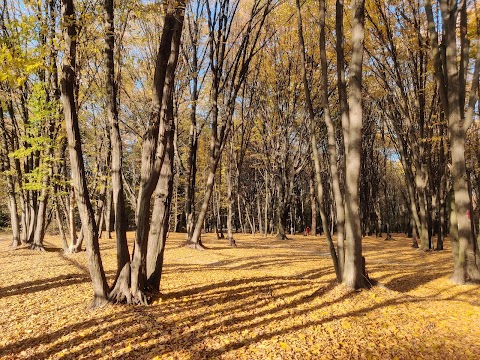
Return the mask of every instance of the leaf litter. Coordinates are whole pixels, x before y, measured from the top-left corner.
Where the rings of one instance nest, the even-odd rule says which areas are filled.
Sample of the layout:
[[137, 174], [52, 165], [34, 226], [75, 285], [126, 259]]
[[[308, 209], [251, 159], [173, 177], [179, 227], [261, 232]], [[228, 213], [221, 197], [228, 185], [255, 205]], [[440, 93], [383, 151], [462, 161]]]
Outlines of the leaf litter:
[[[480, 285], [455, 286], [447, 279], [452, 270], [452, 256], [447, 243], [445, 252], [423, 252], [410, 248], [411, 240], [400, 236], [389, 242], [373, 237], [363, 238], [368, 275], [381, 283], [371, 289], [352, 292], [336, 284], [331, 260], [323, 255], [328, 251], [324, 238], [318, 237], [292, 236], [290, 241], [279, 242], [273, 238], [236, 234], [237, 248], [228, 248], [226, 240], [217, 240], [213, 234], [203, 235], [203, 241], [210, 248], [206, 251], [197, 251], [182, 246], [185, 234], [171, 233], [167, 242], [161, 296], [148, 307], [111, 305], [92, 311], [86, 310], [92, 294], [84, 253], [62, 254], [60, 239], [55, 236], [46, 236], [47, 252], [35, 252], [24, 248], [10, 250], [6, 234], [0, 237], [0, 264], [3, 275], [0, 280], [0, 358], [15, 359], [218, 359], [477, 359], [480, 353]], [[102, 257], [110, 284], [115, 274], [115, 240], [101, 239]]]

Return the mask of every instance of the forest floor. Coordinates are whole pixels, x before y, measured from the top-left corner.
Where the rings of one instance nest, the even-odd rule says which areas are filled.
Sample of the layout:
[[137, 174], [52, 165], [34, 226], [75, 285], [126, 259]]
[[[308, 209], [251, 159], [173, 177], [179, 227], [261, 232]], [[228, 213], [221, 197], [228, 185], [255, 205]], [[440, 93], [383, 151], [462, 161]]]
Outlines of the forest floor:
[[[283, 241], [251, 235], [236, 235], [237, 248], [228, 248], [226, 240], [217, 240], [210, 234], [202, 236], [208, 251], [198, 251], [183, 247], [184, 234], [170, 234], [166, 252], [161, 298], [148, 307], [119, 305], [111, 305], [92, 311], [85, 310], [93, 296], [84, 253], [63, 255], [60, 239], [51, 235], [46, 238], [47, 252], [36, 252], [25, 249], [10, 250], [9, 234], [0, 232], [0, 358], [10, 359], [79, 358], [164, 359], [364, 359], [478, 359], [480, 352], [480, 285], [455, 286], [447, 279], [452, 271], [452, 256], [447, 240], [445, 252], [422, 252], [410, 247], [411, 239], [395, 235], [393, 242], [373, 237], [364, 237], [364, 252], [369, 276], [383, 284], [368, 290], [350, 292], [336, 285], [332, 264], [324, 238], [318, 237], [291, 236], [291, 240]], [[115, 240], [101, 240], [103, 261], [110, 283], [115, 273]]]

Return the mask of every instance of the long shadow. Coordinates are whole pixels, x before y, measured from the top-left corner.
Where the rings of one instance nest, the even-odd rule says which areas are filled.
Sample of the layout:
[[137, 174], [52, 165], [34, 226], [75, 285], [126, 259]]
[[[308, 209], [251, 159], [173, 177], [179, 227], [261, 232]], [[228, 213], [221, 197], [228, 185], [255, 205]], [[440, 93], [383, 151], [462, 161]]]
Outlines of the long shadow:
[[[326, 307], [353, 297], [356, 293], [348, 293], [315, 306], [311, 300], [324, 296], [336, 287], [333, 280], [319, 288], [315, 280], [327, 274], [333, 274], [333, 270], [329, 267], [321, 270], [315, 269], [290, 276], [267, 276], [243, 279], [237, 279], [197, 286], [178, 291], [171, 291], [163, 295], [161, 304], [148, 307], [124, 307], [114, 320], [104, 315], [51, 332], [20, 340], [0, 348], [0, 357], [12, 355], [49, 343], [58, 342], [30, 356], [30, 360], [53, 357], [65, 349], [70, 349], [85, 344], [81, 349], [75, 349], [65, 357], [74, 359], [84, 357], [95, 358], [94, 351], [110, 346], [116, 349], [124, 347], [126, 341], [145, 339], [154, 340], [152, 344], [133, 350], [128, 354], [128, 358], [146, 358], [148, 351], [155, 351], [155, 355], [166, 355], [175, 349], [184, 349], [192, 359], [207, 358], [218, 358], [226, 352], [289, 333], [303, 328], [349, 317], [363, 315], [380, 308], [408, 303], [429, 302], [436, 299], [436, 295], [419, 298], [408, 297], [393, 299], [342, 314], [332, 315], [319, 319], [310, 319], [304, 324], [290, 324], [278, 330], [255, 334], [235, 339], [232, 343], [214, 348], [201, 348], [200, 343], [216, 336], [232, 334], [264, 326], [272, 322], [282, 321]], [[319, 258], [302, 254], [301, 259], [291, 259], [287, 256], [265, 257], [255, 257], [224, 260], [210, 264], [176, 265], [168, 266], [168, 272], [181, 269], [185, 272], [205, 269], [222, 271], [255, 270], [264, 266], [281, 267], [296, 262], [307, 262]], [[420, 280], [426, 275], [406, 274], [385, 284], [390, 288], [408, 291], [443, 275], [433, 272], [427, 275], [432, 279]], [[64, 286], [61, 279], [55, 278], [22, 284], [20, 289], [28, 293], [30, 289], [40, 288], [47, 285], [46, 281], [54, 281], [54, 286]], [[83, 271], [87, 271], [84, 266], [68, 256], [61, 256]], [[179, 314], [181, 322], [166, 321], [171, 313]], [[63, 276], [76, 276], [72, 279], [89, 281], [89, 277], [84, 274]], [[61, 341], [62, 336], [69, 333], [77, 335], [72, 339]], [[114, 337], [96, 341], [109, 333], [114, 333]], [[377, 263], [371, 269], [380, 269], [386, 265]], [[18, 286], [10, 286], [9, 292], [17, 291]], [[394, 256], [395, 249], [384, 252]], [[185, 302], [176, 299], [188, 296]], [[218, 314], [217, 304], [223, 305]], [[91, 334], [81, 335], [92, 328]], [[276, 303], [274, 307], [266, 306], [272, 302]], [[195, 329], [185, 324], [198, 325]], [[445, 353], [445, 359], [452, 355]]]
[[[143, 340], [155, 340], [147, 345], [142, 345], [140, 349], [134, 349], [128, 354], [128, 358], [151, 358], [150, 351], [158, 356], [167, 355], [173, 350], [184, 349], [192, 359], [204, 358], [211, 359], [218, 358], [226, 352], [286, 334], [310, 326], [321, 325], [328, 322], [354, 316], [364, 315], [372, 311], [385, 307], [410, 303], [428, 303], [437, 298], [435, 294], [430, 297], [393, 299], [342, 314], [333, 314], [320, 319], [308, 318], [305, 323], [287, 326], [276, 331], [258, 333], [235, 339], [232, 343], [214, 348], [203, 348], [200, 344], [219, 335], [227, 335], [257, 328], [276, 322], [307, 314], [318, 309], [324, 308], [352, 297], [356, 293], [347, 293], [329, 301], [316, 305], [310, 305], [313, 299], [324, 296], [336, 286], [333, 281], [313, 291], [307, 285], [307, 281], [295, 287], [295, 277], [286, 277], [275, 283], [260, 283], [261, 277], [253, 282], [249, 279], [211, 284], [212, 294], [203, 286], [192, 289], [187, 293], [175, 292], [175, 297], [195, 294], [199, 296], [186, 302], [168, 301], [159, 305], [146, 308], [138, 307], [126, 307], [115, 319], [100, 317], [66, 327], [56, 331], [16, 342], [0, 349], [0, 357], [23, 351], [56, 341], [67, 333], [79, 333], [75, 338], [57, 343], [51, 347], [31, 355], [31, 360], [51, 357], [65, 349], [72, 349], [84, 343], [90, 344], [68, 354], [67, 358], [94, 357], [93, 352], [109, 346], [113, 349], [119, 349], [125, 346], [127, 341], [133, 340], [133, 345]], [[272, 285], [277, 289], [288, 288], [293, 285], [294, 289], [286, 294], [273, 296], [272, 300], [284, 296], [297, 298], [292, 301], [286, 302], [270, 309], [263, 304], [258, 304], [259, 311], [252, 311], [254, 300], [252, 294], [265, 293], [268, 297], [267, 302], [271, 296]], [[167, 321], [165, 317], [174, 312], [180, 315], [179, 322]], [[216, 314], [213, 304], [224, 303], [228, 308], [221, 308], [221, 314]], [[87, 336], [80, 333], [102, 324], [101, 328], [91, 332]], [[108, 333], [113, 333], [115, 337], [94, 342]], [[238, 283], [245, 285], [242, 289], [233, 288]], [[218, 316], [218, 321], [211, 323], [214, 315]], [[201, 309], [212, 309], [208, 315]], [[194, 329], [188, 324], [201, 326]], [[307, 308], [298, 308], [307, 303]], [[192, 314], [195, 309], [200, 314]], [[231, 312], [233, 316], [226, 316]]]
[[[53, 332], [39, 335], [21, 340], [13, 344], [2, 347], [0, 347], [0, 357], [9, 355], [13, 353], [17, 354], [23, 351], [31, 349], [32, 347], [46, 343], [53, 342], [60, 338], [65, 334], [85, 330], [95, 326], [98, 324], [99, 319], [94, 318], [87, 321], [67, 326]], [[86, 341], [94, 339], [118, 326], [117, 324], [112, 324], [99, 331], [94, 333], [89, 336], [80, 336], [66, 343], [58, 343], [46, 352], [33, 355], [29, 358], [45, 358], [64, 349], [80, 344]], [[130, 314], [126, 313], [119, 317], [121, 318], [127, 318]], [[123, 321], [122, 325], [127, 326], [129, 325], [129, 321]]]
[[31, 294], [37, 292], [51, 289], [56, 288], [84, 283], [90, 281], [90, 278], [82, 274], [65, 274], [67, 275], [62, 275], [52, 278], [45, 279], [26, 282], [18, 285], [14, 285], [10, 286], [0, 289], [0, 298], [5, 298], [11, 296], [26, 294]]
[[304, 256], [297, 259], [293, 259], [287, 255], [283, 256], [277, 256], [268, 257], [264, 256], [257, 256], [242, 257], [231, 259], [224, 259], [208, 263], [192, 264], [179, 264], [177, 263], [164, 265], [164, 270], [163, 274], [172, 273], [178, 273], [191, 271], [196, 269], [198, 270], [203, 267], [207, 268], [210, 270], [215, 269], [232, 271], [239, 270], [255, 270], [271, 266], [281, 267], [284, 266], [290, 266], [296, 263], [301, 263], [318, 260], [318, 256]]
[[254, 284], [257, 282], [264, 282], [273, 281], [290, 280], [290, 281], [303, 279], [306, 280], [312, 280], [320, 277], [330, 272], [327, 270], [309, 270], [300, 274], [288, 277], [275, 277], [275, 276], [241, 279], [231, 280], [223, 282], [200, 286], [184, 290], [168, 292], [161, 297], [165, 299], [168, 299], [186, 296], [199, 295], [204, 295], [205, 292], [212, 290], [218, 290], [224, 288], [231, 288], [236, 286], [245, 284], [250, 285]]
[[388, 288], [397, 292], [406, 293], [416, 289], [421, 286], [425, 285], [425, 284], [430, 282], [441, 278], [446, 276], [450, 273], [442, 271], [443, 272], [434, 272], [420, 276], [414, 273], [409, 273], [401, 277], [392, 279], [392, 280], [384, 284]]

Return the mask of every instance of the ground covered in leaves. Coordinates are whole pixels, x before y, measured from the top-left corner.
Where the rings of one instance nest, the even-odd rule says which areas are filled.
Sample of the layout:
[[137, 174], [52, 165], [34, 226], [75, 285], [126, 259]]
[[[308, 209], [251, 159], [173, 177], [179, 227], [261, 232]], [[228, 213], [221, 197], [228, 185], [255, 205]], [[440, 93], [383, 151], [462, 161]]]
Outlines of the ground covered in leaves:
[[[291, 240], [283, 241], [258, 236], [236, 235], [238, 248], [228, 248], [226, 240], [217, 240], [211, 235], [204, 236], [203, 241], [210, 250], [198, 251], [183, 247], [184, 234], [170, 234], [166, 253], [161, 298], [148, 307], [112, 305], [93, 311], [86, 310], [92, 294], [84, 253], [68, 255], [62, 253], [59, 238], [50, 236], [46, 239], [47, 252], [37, 252], [26, 249], [10, 250], [8, 233], [0, 235], [0, 358], [42, 359], [50, 358], [213, 359], [357, 359], [478, 359], [480, 352], [480, 285], [455, 286], [448, 279], [453, 266], [448, 242], [444, 252], [423, 252], [410, 248], [411, 240], [396, 236], [392, 242], [370, 236], [364, 239], [364, 250], [369, 276], [383, 284], [367, 291], [349, 292], [335, 285], [332, 263], [324, 239], [319, 237], [292, 236]], [[115, 272], [115, 240], [101, 240], [104, 265], [111, 282]]]

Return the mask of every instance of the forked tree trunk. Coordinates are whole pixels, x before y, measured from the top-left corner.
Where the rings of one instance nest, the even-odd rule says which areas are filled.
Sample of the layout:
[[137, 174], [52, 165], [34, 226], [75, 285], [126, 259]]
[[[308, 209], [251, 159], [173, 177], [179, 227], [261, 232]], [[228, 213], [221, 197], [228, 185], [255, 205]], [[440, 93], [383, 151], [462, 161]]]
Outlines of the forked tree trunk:
[[130, 293], [133, 303], [139, 303], [146, 304], [148, 300], [146, 292], [147, 286], [146, 261], [148, 245], [148, 237], [150, 229], [150, 209], [151, 197], [157, 185], [165, 157], [165, 151], [167, 146], [169, 133], [169, 116], [172, 98], [174, 89], [175, 71], [178, 59], [180, 41], [183, 25], [184, 1], [167, 3], [165, 7], [166, 14], [159, 50], [157, 56], [154, 79], [155, 83], [155, 108], [152, 115], [152, 125], [144, 139], [142, 153], [141, 179], [137, 207], [137, 226], [133, 256], [131, 263], [130, 286]]

